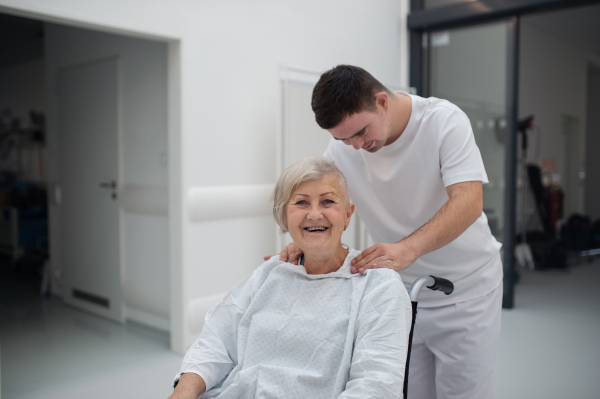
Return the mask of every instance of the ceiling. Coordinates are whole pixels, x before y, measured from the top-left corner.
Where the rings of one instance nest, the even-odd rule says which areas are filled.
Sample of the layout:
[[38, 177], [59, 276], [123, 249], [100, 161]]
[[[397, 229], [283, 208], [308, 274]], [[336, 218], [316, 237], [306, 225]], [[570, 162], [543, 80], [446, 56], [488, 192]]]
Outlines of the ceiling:
[[[600, 4], [577, 8], [523, 16], [522, 21], [548, 34], [566, 41], [575, 46], [600, 56]], [[0, 69], [8, 67], [43, 57], [43, 22], [0, 13]]]
[[30, 61], [43, 57], [43, 23], [39, 21], [24, 18], [16, 17], [0, 13], [0, 69]]

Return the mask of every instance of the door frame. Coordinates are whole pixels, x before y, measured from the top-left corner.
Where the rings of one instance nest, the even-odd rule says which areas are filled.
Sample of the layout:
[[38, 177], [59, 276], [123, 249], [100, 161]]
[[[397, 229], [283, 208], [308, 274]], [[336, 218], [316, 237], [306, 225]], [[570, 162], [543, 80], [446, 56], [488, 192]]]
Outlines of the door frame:
[[479, 0], [457, 3], [428, 9], [424, 8], [424, 0], [411, 0], [411, 10], [407, 17], [407, 26], [409, 30], [410, 50], [409, 72], [410, 86], [416, 87], [419, 95], [429, 96], [429, 60], [428, 51], [431, 31], [469, 26], [480, 25], [501, 20], [508, 20], [507, 89], [507, 130], [505, 158], [505, 180], [506, 184], [505, 201], [503, 250], [504, 280], [503, 308], [514, 308], [514, 289], [516, 274], [514, 258], [516, 214], [516, 173], [517, 163], [516, 150], [518, 107], [519, 30], [519, 16], [600, 3], [600, 0]]
[[0, 12], [11, 15], [52, 23], [85, 29], [162, 42], [167, 44], [167, 119], [169, 172], [168, 193], [169, 243], [168, 247], [169, 253], [170, 302], [169, 306], [170, 346], [171, 350], [178, 353], [185, 351], [184, 330], [183, 269], [182, 261], [183, 247], [182, 233], [184, 224], [182, 180], [183, 166], [182, 155], [181, 100], [181, 37], [175, 36], [163, 36], [140, 31], [120, 29], [113, 26], [91, 23], [82, 17], [72, 16], [64, 18], [46, 13], [34, 4], [30, 5], [24, 4], [18, 9], [0, 5]]

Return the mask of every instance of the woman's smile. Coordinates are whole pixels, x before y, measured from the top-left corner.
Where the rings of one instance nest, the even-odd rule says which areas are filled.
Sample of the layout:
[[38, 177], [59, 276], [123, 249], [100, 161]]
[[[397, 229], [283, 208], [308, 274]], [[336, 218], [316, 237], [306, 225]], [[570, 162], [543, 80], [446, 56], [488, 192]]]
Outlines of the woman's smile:
[[328, 229], [328, 227], [320, 226], [317, 226], [313, 227], [304, 227], [304, 231], [305, 230], [312, 233], [313, 232], [317, 233], [322, 232], [323, 232]]

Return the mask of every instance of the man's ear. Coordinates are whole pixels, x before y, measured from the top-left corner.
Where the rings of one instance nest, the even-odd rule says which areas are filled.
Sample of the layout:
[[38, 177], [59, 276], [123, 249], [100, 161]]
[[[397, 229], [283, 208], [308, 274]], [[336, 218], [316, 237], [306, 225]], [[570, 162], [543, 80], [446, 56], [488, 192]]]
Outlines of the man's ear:
[[380, 107], [385, 111], [387, 111], [389, 104], [389, 98], [388, 94], [384, 91], [380, 92], [375, 94], [376, 104], [376, 105]]

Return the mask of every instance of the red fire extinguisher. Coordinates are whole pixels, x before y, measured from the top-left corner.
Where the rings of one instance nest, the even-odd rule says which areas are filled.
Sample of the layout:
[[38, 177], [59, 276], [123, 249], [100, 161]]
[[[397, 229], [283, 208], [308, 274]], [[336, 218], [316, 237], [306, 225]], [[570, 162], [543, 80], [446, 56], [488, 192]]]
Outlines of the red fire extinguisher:
[[555, 186], [551, 186], [549, 191], [548, 200], [548, 211], [551, 223], [555, 232], [557, 228], [557, 221], [563, 217], [563, 212], [564, 194], [563, 190], [559, 187]]

